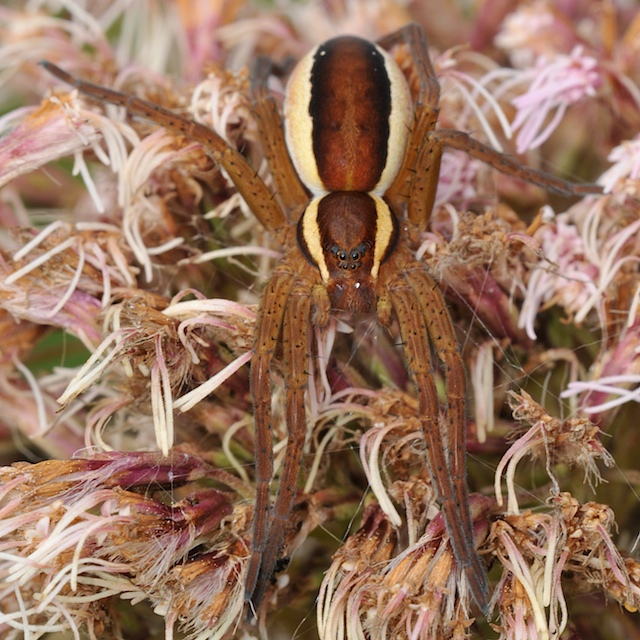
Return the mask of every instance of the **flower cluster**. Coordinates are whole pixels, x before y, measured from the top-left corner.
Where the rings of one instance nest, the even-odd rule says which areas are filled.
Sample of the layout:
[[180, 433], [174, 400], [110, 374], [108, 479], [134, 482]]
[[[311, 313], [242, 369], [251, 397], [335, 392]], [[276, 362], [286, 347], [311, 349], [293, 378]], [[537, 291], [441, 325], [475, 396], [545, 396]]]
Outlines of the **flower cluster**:
[[[0, 636], [18, 640], [62, 632], [73, 638], [172, 637], [179, 632], [192, 640], [300, 636], [300, 619], [315, 606], [317, 633], [323, 639], [541, 638], [598, 637], [591, 615], [617, 639], [640, 605], [640, 565], [634, 556], [638, 499], [634, 433], [640, 396], [640, 44], [640, 11], [628, 3], [550, 2], [483, 3], [472, 11], [462, 3], [347, 0], [327, 3], [281, 2], [268, 10], [259, 3], [166, 0], [134, 3], [9, 1], [0, 8], [0, 76], [4, 112], [0, 122]], [[468, 471], [476, 546], [489, 571], [492, 593], [487, 621], [474, 608], [431, 487], [416, 406], [395, 327], [384, 331], [368, 320], [338, 318], [314, 333], [314, 355], [310, 358], [304, 472], [287, 527], [280, 566], [256, 622], [247, 620], [243, 598], [255, 494], [254, 437], [249, 376], [253, 330], [262, 288], [281, 255], [226, 175], [198, 143], [126, 114], [126, 109], [84, 95], [49, 76], [37, 62], [47, 59], [77, 77], [152, 101], [213, 129], [273, 186], [252, 112], [249, 67], [261, 55], [275, 61], [268, 86], [279, 104], [290, 62], [320, 41], [346, 31], [375, 40], [413, 20], [424, 25], [441, 89], [439, 128], [462, 130], [523, 164], [589, 184], [569, 199], [546, 193], [570, 184], [548, 174], [535, 186], [515, 161], [508, 176], [460, 151], [445, 152], [429, 229], [416, 238], [417, 258], [427, 264], [449, 304], [469, 374]], [[278, 471], [286, 455], [287, 435], [282, 398], [286, 365], [276, 352], [272, 419], [274, 468]], [[416, 92], [413, 62], [401, 45], [392, 51]], [[444, 398], [445, 371], [433, 371]]]
[[[69, 628], [77, 634], [83, 625], [94, 638], [122, 632], [116, 619], [109, 615], [107, 603], [116, 596], [132, 602], [149, 599], [155, 608], [166, 612], [168, 631], [177, 617], [190, 616], [190, 627], [204, 629], [213, 622], [223, 629], [230, 626], [238, 612], [227, 606], [230, 598], [223, 588], [241, 590], [242, 557], [245, 551], [239, 540], [248, 527], [247, 508], [232, 507], [233, 492], [210, 488], [193, 490], [165, 505], [159, 496], [202, 480], [225, 481], [225, 474], [209, 467], [197, 456], [175, 452], [168, 456], [153, 454], [93, 454], [88, 457], [62, 461], [51, 460], [34, 465], [21, 465], [3, 469], [0, 475], [3, 487], [2, 559], [4, 624], [37, 636]], [[188, 556], [203, 536], [211, 538], [212, 546], [207, 555], [192, 559]], [[176, 603], [176, 587], [183, 593]], [[135, 490], [143, 486], [146, 496]], [[237, 486], [236, 478], [226, 481]], [[211, 599], [211, 589], [219, 595]]]

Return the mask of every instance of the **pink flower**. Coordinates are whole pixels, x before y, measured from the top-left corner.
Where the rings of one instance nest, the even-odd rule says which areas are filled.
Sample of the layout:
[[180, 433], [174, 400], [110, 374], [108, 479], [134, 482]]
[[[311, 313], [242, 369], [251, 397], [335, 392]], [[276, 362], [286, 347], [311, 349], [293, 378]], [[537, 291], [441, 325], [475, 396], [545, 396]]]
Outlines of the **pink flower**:
[[564, 308], [568, 314], [575, 314], [583, 309], [596, 289], [596, 283], [598, 275], [598, 268], [588, 260], [583, 240], [577, 228], [564, 216], [558, 216], [555, 222], [542, 228], [538, 233], [540, 247], [546, 259], [531, 273], [526, 288], [525, 298], [521, 308], [518, 326], [525, 329], [529, 338], [533, 340], [537, 338], [535, 327], [536, 320], [541, 308], [553, 304], [558, 304]]
[[525, 93], [513, 99], [512, 103], [517, 110], [516, 116], [512, 124], [513, 130], [519, 130], [516, 139], [516, 145], [518, 153], [537, 148], [550, 137], [564, 116], [569, 106], [574, 105], [584, 98], [594, 96], [602, 81], [602, 72], [595, 58], [585, 54], [582, 46], [576, 46], [569, 55], [559, 55], [555, 58], [550, 59], [543, 57], [538, 58], [533, 69], [522, 72], [521, 79], [529, 84]]
[[522, 69], [531, 67], [536, 59], [542, 56], [549, 58], [554, 57], [559, 53], [567, 52], [576, 45], [579, 39], [577, 34], [568, 19], [547, 0], [537, 0], [533, 2], [521, 5], [507, 15], [502, 23], [501, 28], [494, 41], [496, 45], [509, 53], [511, 63], [517, 68]]
[[624, 141], [612, 150], [607, 159], [614, 164], [598, 179], [598, 183], [602, 185], [605, 193], [609, 193], [621, 190], [627, 192], [631, 195], [636, 195], [640, 189], [640, 134], [633, 139]]

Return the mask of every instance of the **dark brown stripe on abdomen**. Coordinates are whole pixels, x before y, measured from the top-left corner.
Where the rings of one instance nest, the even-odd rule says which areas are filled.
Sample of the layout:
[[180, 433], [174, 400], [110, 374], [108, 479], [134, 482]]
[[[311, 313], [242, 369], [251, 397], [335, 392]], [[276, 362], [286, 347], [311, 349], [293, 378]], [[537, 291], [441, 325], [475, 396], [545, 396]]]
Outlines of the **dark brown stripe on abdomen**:
[[313, 122], [313, 148], [321, 180], [328, 191], [350, 190], [368, 192], [374, 189], [379, 180], [387, 159], [391, 98], [390, 83], [383, 58], [372, 43], [353, 37], [341, 37], [330, 41], [318, 49], [311, 73], [312, 88], [309, 112]]

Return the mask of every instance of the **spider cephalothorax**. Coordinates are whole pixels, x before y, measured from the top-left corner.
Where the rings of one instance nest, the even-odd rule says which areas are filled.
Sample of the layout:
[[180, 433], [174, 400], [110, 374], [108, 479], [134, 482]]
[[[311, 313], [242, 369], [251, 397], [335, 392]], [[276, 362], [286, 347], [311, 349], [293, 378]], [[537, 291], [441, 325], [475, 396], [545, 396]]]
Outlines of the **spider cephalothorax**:
[[[283, 552], [282, 545], [295, 497], [306, 431], [305, 399], [312, 328], [325, 326], [332, 312], [371, 313], [385, 326], [396, 319], [409, 373], [415, 387], [430, 476], [445, 519], [451, 545], [475, 602], [486, 613], [489, 594], [485, 570], [475, 547], [465, 468], [465, 372], [450, 317], [442, 296], [422, 262], [416, 261], [409, 231], [425, 230], [435, 196], [441, 155], [445, 146], [461, 149], [500, 170], [566, 194], [592, 192], [593, 187], [580, 188], [549, 175], [527, 168], [456, 130], [437, 129], [439, 90], [422, 29], [411, 24], [376, 44], [352, 37], [339, 37], [317, 47], [298, 64], [290, 78], [284, 107], [285, 129], [274, 99], [265, 88], [271, 66], [263, 60], [256, 61], [252, 82], [253, 108], [263, 147], [277, 188], [279, 203], [242, 155], [210, 129], [148, 102], [75, 79], [49, 63], [44, 64], [55, 75], [93, 97], [125, 106], [129, 111], [203, 144], [207, 153], [225, 169], [261, 224], [287, 250], [264, 290], [256, 324], [251, 369], [251, 387], [254, 406], [256, 450], [256, 497], [251, 554], [246, 568], [245, 599], [256, 610], [260, 605]], [[271, 423], [272, 388], [270, 374], [276, 353], [282, 357], [286, 392], [285, 411], [288, 435], [286, 457], [273, 506], [269, 489], [273, 473]], [[412, 58], [419, 89], [413, 99], [405, 78], [387, 51], [396, 46], [406, 46]], [[446, 400], [441, 407], [432, 372], [439, 365], [445, 374]], [[446, 429], [440, 430], [439, 414], [444, 409]]]
[[300, 248], [307, 259], [318, 269], [323, 282], [326, 286], [332, 309], [361, 313], [375, 312], [375, 285], [381, 265], [393, 250], [397, 242], [398, 228], [396, 219], [385, 202], [379, 197], [360, 192], [346, 191], [335, 191], [323, 197], [313, 200], [300, 219], [297, 236]]

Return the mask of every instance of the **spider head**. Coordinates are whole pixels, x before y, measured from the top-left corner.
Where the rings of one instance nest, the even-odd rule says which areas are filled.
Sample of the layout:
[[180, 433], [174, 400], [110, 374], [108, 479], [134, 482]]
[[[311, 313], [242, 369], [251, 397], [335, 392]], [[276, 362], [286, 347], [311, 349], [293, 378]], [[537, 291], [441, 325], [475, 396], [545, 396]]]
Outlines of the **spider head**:
[[355, 313], [370, 313], [375, 310], [376, 299], [375, 284], [381, 264], [394, 248], [397, 238], [397, 221], [385, 201], [375, 195], [349, 191], [337, 191], [312, 200], [298, 223], [298, 240], [301, 250], [308, 260], [318, 268], [330, 298], [332, 308]]

